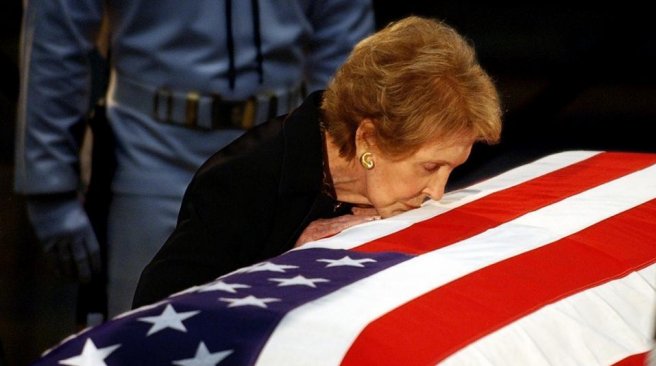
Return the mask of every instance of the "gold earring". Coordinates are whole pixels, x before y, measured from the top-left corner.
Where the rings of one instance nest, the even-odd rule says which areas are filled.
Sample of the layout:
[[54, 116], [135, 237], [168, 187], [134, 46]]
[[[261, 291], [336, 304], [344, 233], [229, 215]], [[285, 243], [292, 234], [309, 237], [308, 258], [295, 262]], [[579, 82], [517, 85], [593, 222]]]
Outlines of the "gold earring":
[[361, 165], [368, 170], [370, 170], [374, 168], [375, 164], [372, 157], [372, 153], [368, 152], [366, 152], [361, 155], [359, 160], [360, 160]]

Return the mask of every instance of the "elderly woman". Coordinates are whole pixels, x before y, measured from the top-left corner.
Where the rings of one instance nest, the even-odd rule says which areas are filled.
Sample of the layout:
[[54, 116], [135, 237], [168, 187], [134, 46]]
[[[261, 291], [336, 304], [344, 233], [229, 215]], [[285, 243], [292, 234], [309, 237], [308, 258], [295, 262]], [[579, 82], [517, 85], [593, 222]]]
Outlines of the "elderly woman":
[[296, 111], [257, 127], [209, 159], [199, 170], [188, 188], [183, 201], [176, 230], [142, 274], [133, 305], [138, 306], [156, 301], [185, 288], [207, 282], [238, 268], [267, 259], [310, 241], [332, 235], [346, 228], [368, 220], [390, 217], [418, 207], [427, 199], [440, 200], [450, 171], [466, 161], [473, 144], [478, 141], [493, 143], [499, 139], [501, 127], [499, 101], [493, 83], [477, 62], [473, 48], [449, 26], [433, 20], [412, 16], [392, 24], [358, 44], [325, 92], [313, 93]]

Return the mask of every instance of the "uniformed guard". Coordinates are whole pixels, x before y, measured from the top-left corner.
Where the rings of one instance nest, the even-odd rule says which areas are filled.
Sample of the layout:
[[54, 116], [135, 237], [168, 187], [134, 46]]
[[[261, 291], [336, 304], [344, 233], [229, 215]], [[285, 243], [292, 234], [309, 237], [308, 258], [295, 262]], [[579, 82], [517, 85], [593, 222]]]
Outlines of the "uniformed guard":
[[98, 245], [80, 197], [79, 150], [90, 91], [90, 72], [86, 56], [92, 48], [104, 14], [109, 17], [111, 64], [110, 84], [106, 97], [108, 119], [115, 142], [116, 167], [111, 184], [112, 197], [108, 220], [109, 266], [109, 314], [113, 315], [128, 309], [140, 272], [174, 228], [182, 195], [195, 170], [213, 153], [233, 140], [253, 125], [288, 111], [300, 102], [305, 92], [323, 88], [358, 40], [372, 32], [374, 27], [372, 6], [369, 0], [293, 1], [259, 0], [244, 1], [218, 0], [179, 1], [175, 0], [26, 0], [22, 39], [22, 85], [18, 117], [15, 189], [28, 196], [28, 212], [38, 237], [49, 253], [79, 278], [87, 278], [97, 269]]

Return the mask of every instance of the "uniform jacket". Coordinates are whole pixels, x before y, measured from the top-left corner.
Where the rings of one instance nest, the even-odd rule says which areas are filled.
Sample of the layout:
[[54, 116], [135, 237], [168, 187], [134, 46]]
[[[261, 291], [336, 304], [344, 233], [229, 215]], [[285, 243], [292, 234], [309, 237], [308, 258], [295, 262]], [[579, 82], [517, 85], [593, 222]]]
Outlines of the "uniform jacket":
[[323, 178], [323, 141], [319, 126], [321, 92], [311, 94], [300, 107], [286, 118], [275, 119], [256, 128], [213, 156], [200, 168], [186, 192], [175, 231], [142, 274], [133, 305], [140, 306], [159, 300], [175, 292], [210, 281], [233, 270], [270, 258], [291, 249], [305, 227], [313, 220], [345, 214], [351, 209], [347, 204], [335, 210], [335, 201], [322, 192]]
[[[224, 99], [235, 100], [281, 88], [287, 88], [305, 81], [310, 91], [324, 86], [335, 70], [344, 60], [355, 43], [373, 30], [373, 14], [369, 0], [291, 1], [261, 0], [254, 1], [210, 0], [181, 1], [177, 0], [26, 0], [24, 11], [21, 60], [21, 91], [18, 115], [15, 189], [20, 193], [37, 194], [75, 191], [79, 186], [78, 157], [84, 117], [89, 105], [90, 73], [88, 57], [100, 28], [105, 6], [111, 30], [110, 49], [113, 72], [148, 85], [168, 87], [175, 90], [220, 94]], [[120, 193], [181, 197], [194, 172], [211, 154], [241, 135], [241, 130], [198, 131], [159, 123], [151, 116], [122, 106], [109, 98], [108, 115], [116, 141], [117, 170], [113, 182], [113, 190]]]

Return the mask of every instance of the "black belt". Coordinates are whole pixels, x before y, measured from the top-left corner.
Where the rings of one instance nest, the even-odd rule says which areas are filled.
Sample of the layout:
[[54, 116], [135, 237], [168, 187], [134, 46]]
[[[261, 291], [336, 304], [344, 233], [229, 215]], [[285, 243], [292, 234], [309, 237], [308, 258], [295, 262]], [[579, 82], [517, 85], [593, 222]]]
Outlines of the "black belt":
[[237, 101], [226, 100], [217, 94], [201, 94], [195, 91], [185, 92], [176, 91], [165, 87], [152, 87], [130, 79], [113, 72], [110, 87], [110, 99], [122, 107], [127, 107], [150, 116], [162, 123], [206, 130], [225, 129], [248, 129], [259, 123], [276, 116], [280, 113], [285, 113], [295, 107], [302, 101], [303, 91], [301, 86], [280, 91], [276, 91], [251, 97], [245, 100]]

